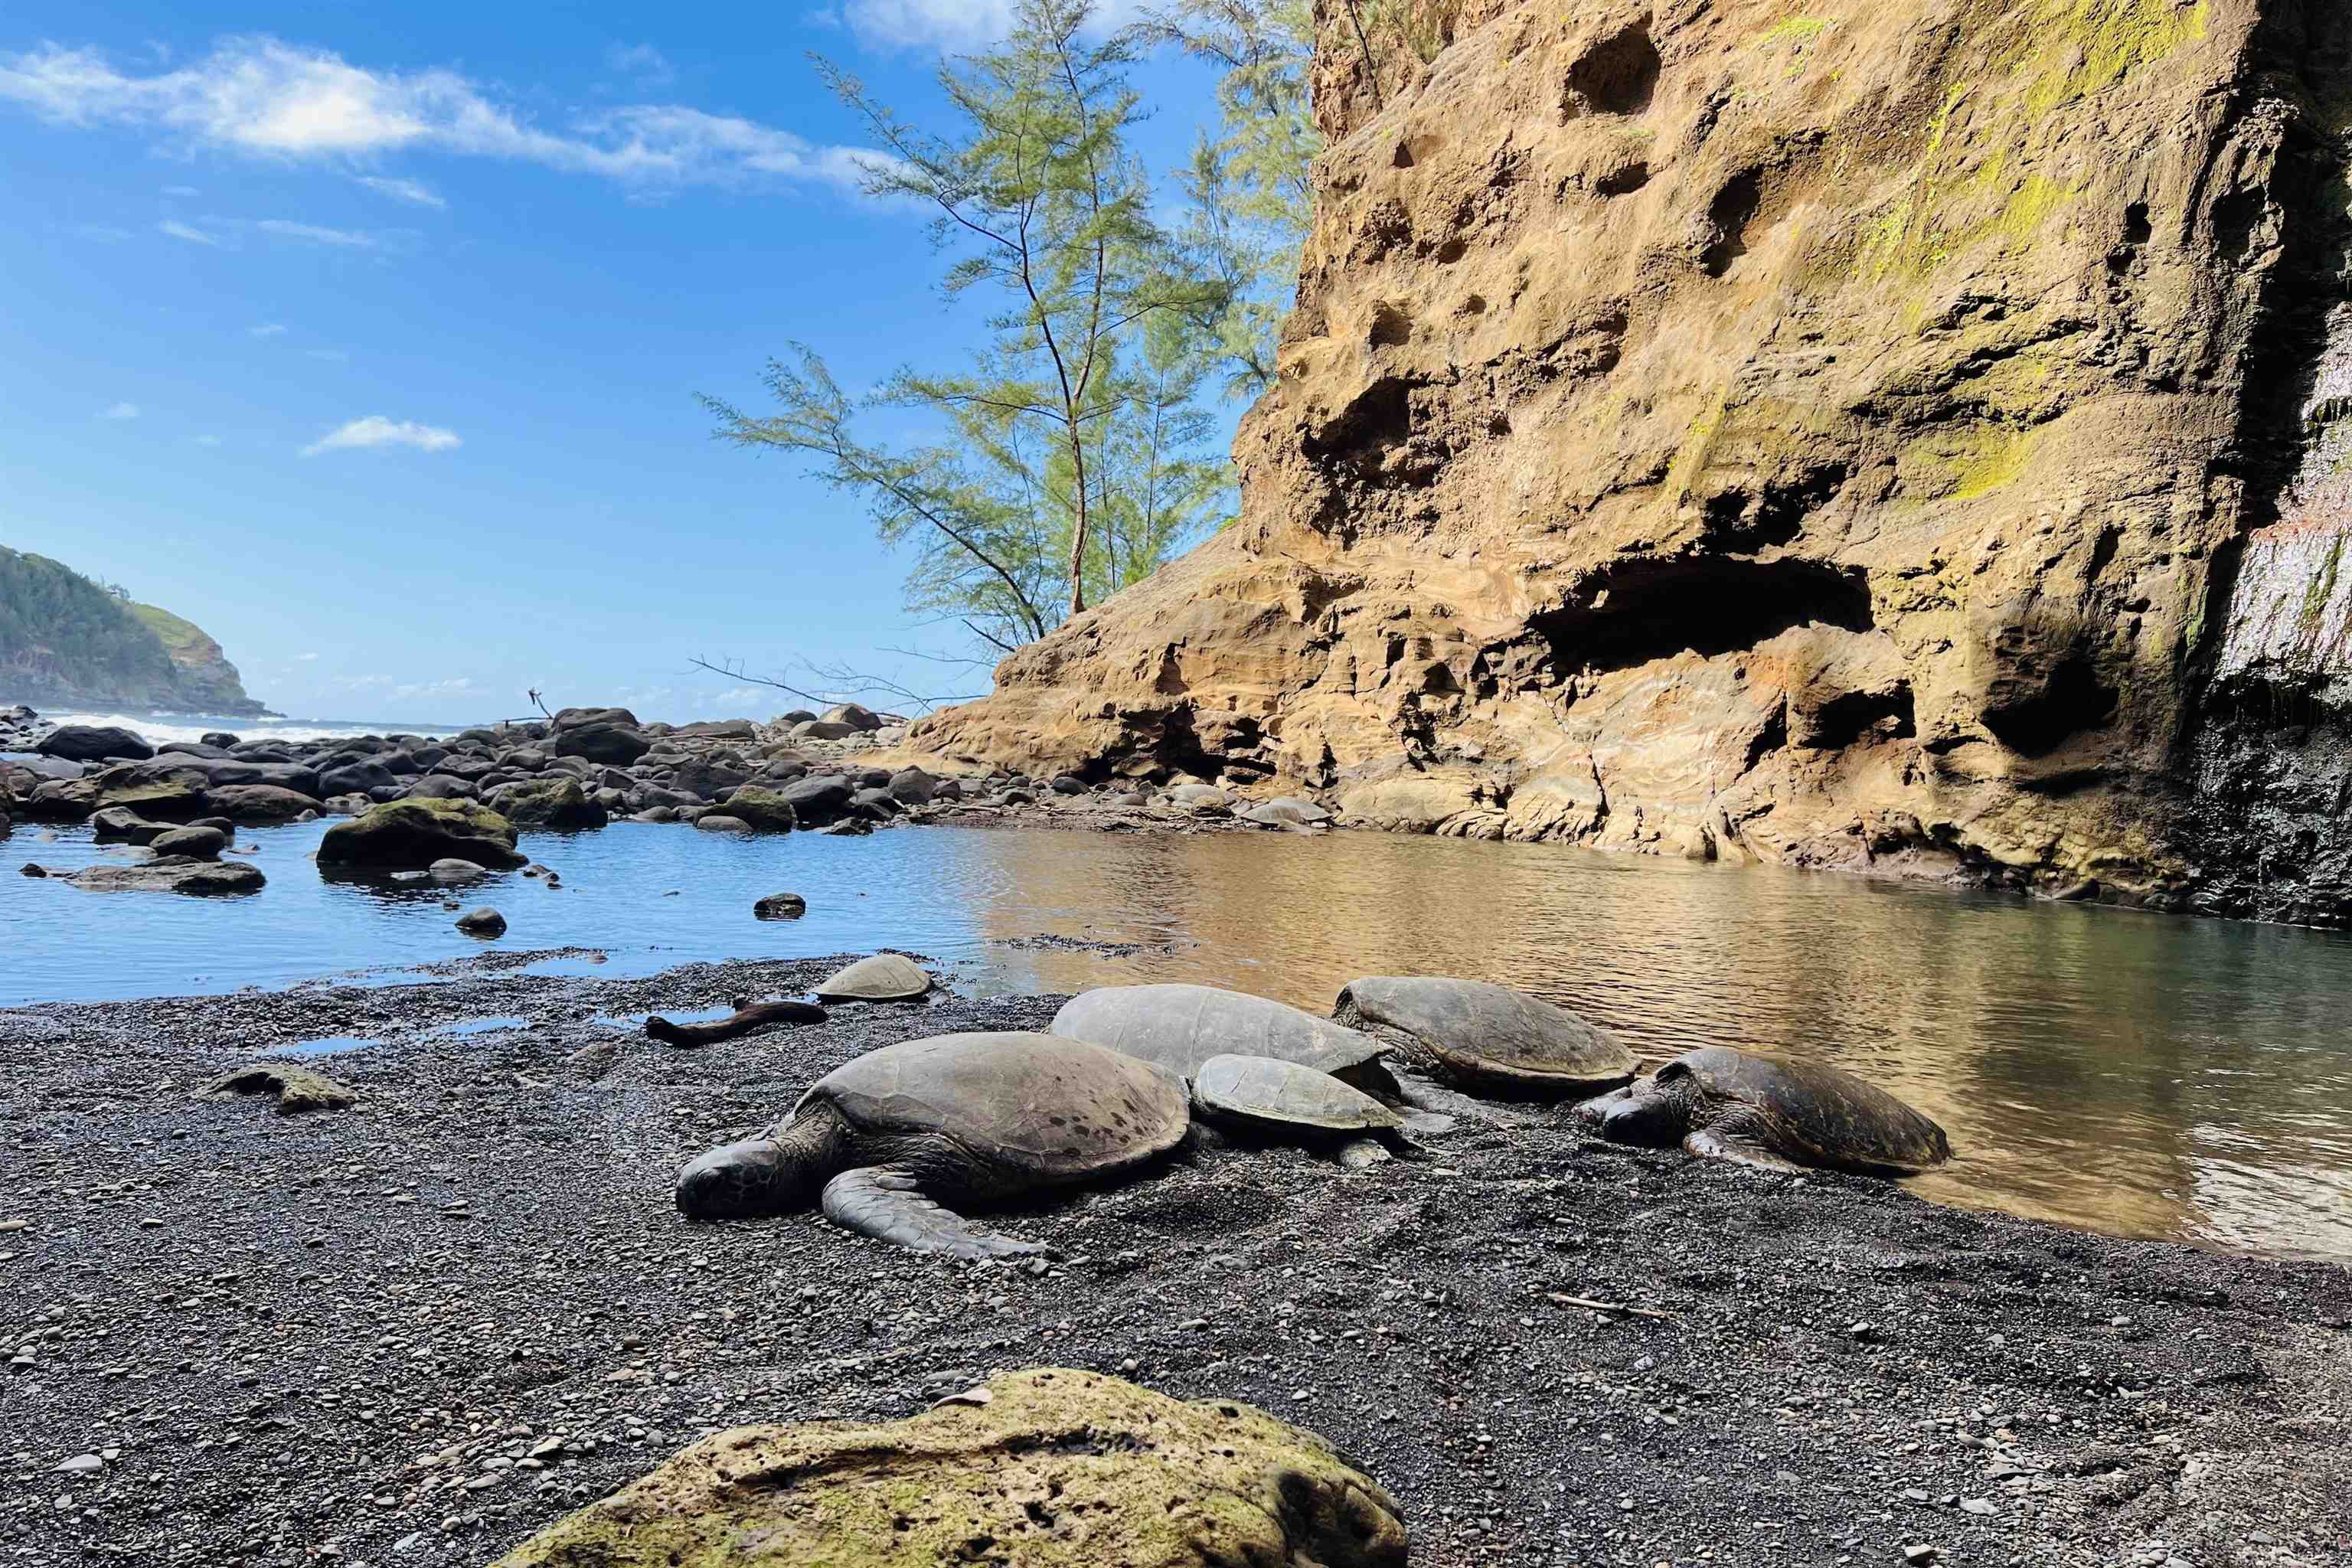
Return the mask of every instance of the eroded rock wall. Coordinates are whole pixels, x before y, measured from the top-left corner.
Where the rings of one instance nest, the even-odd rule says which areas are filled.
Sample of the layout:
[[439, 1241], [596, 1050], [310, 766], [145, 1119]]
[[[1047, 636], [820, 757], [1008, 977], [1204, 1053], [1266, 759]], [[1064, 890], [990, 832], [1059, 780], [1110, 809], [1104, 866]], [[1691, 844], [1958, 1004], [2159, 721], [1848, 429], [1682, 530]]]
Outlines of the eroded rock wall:
[[2241, 545], [2270, 526], [2297, 464], [2343, 215], [2341, 6], [2333, 0], [1603, 0], [1579, 5], [1423, 3], [1406, 12], [1416, 50], [1365, 61], [1341, 9], [1325, 16], [1317, 113], [1332, 137], [1278, 385], [1243, 424], [1244, 518], [1199, 551], [1004, 662], [992, 698], [927, 720], [913, 742], [971, 760], [1133, 773], [1165, 769], [1326, 790], [1359, 822], [1817, 865], [1957, 872], [2174, 905], [2207, 891], [2216, 837], [2196, 829], [2200, 693], [2219, 690]]

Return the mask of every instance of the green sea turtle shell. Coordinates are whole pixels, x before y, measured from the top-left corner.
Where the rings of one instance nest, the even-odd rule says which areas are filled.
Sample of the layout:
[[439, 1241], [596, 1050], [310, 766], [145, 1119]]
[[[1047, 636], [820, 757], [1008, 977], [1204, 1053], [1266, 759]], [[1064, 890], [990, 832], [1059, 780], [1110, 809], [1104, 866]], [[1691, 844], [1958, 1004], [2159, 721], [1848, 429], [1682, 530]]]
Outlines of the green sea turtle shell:
[[824, 1001], [888, 1001], [909, 1000], [927, 994], [933, 984], [930, 975], [912, 961], [898, 953], [883, 952], [851, 963], [818, 985], [814, 994]]
[[1061, 1008], [1050, 1026], [1054, 1035], [1087, 1041], [1147, 1060], [1191, 1080], [1212, 1057], [1227, 1054], [1272, 1058], [1313, 1068], [1362, 1088], [1394, 1089], [1380, 1059], [1386, 1048], [1382, 1042], [1302, 1010], [1262, 997], [1196, 984], [1165, 984], [1098, 988], [1077, 995]]
[[815, 1081], [794, 1108], [794, 1116], [813, 1105], [831, 1106], [854, 1130], [871, 1136], [943, 1133], [977, 1157], [1056, 1180], [1076, 1180], [1146, 1160], [1175, 1147], [1190, 1126], [1190, 1104], [1182, 1083], [1149, 1064], [1098, 1047], [1034, 1032], [957, 1033], [898, 1044], [860, 1056]]
[[1263, 1122], [1339, 1131], [1397, 1131], [1403, 1126], [1402, 1119], [1388, 1106], [1323, 1071], [1275, 1058], [1222, 1053], [1203, 1062], [1193, 1082], [1194, 1100], [1206, 1110]]
[[1351, 1027], [1402, 1035], [1459, 1077], [1551, 1094], [1592, 1094], [1631, 1080], [1638, 1065], [1634, 1053], [1613, 1035], [1564, 1008], [1498, 984], [1444, 977], [1379, 976], [1356, 979], [1338, 994], [1334, 1020]]
[[1676, 1058], [1717, 1106], [1749, 1105], [1763, 1112], [1771, 1124], [1771, 1143], [1801, 1163], [1916, 1171], [1943, 1163], [1951, 1157], [1948, 1134], [1937, 1123], [1890, 1094], [1844, 1070], [1825, 1064], [1781, 1060], [1723, 1047], [1707, 1047]]

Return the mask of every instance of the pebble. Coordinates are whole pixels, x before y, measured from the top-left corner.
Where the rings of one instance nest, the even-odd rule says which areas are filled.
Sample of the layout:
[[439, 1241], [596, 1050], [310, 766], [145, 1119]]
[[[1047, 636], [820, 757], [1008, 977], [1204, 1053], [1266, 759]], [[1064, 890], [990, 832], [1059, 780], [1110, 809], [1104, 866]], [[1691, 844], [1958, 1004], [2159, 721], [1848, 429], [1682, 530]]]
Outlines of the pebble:
[[104, 1461], [96, 1453], [87, 1453], [64, 1459], [55, 1467], [55, 1471], [74, 1474], [86, 1474], [96, 1473], [103, 1468]]

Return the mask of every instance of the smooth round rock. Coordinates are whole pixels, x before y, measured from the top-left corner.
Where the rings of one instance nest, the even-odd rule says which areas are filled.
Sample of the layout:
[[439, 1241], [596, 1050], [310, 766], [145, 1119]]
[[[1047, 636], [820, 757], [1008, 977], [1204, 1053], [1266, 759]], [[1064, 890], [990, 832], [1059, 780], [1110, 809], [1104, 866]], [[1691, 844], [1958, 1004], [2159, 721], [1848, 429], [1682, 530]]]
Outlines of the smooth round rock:
[[863, 959], [844, 968], [817, 986], [813, 994], [821, 1001], [903, 1001], [922, 997], [932, 988], [932, 977], [918, 964], [901, 954], [887, 952]]
[[485, 938], [497, 938], [507, 931], [507, 923], [503, 916], [492, 907], [482, 906], [462, 913], [456, 922], [457, 929], [470, 935]]
[[1628, 1082], [1639, 1066], [1634, 1053], [1617, 1037], [1569, 1010], [1497, 984], [1446, 977], [1379, 976], [1358, 978], [1341, 990], [1334, 1007], [1334, 1021], [1401, 1044], [1411, 1056], [1432, 1059], [1445, 1074], [1467, 1084], [1542, 1097], [1586, 1096]]
[[807, 907], [805, 900], [798, 894], [780, 893], [761, 898], [754, 903], [753, 911], [755, 918], [763, 921], [795, 920], [804, 914]]

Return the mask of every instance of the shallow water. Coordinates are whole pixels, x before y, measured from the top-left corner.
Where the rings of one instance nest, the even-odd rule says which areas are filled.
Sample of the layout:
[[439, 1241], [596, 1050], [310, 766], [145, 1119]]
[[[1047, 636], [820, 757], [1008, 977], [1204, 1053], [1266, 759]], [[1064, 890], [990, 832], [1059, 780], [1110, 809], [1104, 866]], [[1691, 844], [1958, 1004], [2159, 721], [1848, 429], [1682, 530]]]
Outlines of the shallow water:
[[[2352, 941], [2331, 934], [2047, 904], [1836, 877], [1390, 836], [1161, 835], [917, 828], [857, 838], [803, 835], [752, 839], [623, 822], [595, 835], [526, 835], [524, 849], [563, 874], [559, 889], [510, 873], [453, 896], [500, 908], [511, 924], [503, 943], [482, 944], [453, 930], [443, 890], [324, 882], [310, 861], [321, 825], [243, 831], [271, 882], [260, 895], [233, 901], [88, 892], [14, 874], [26, 858], [66, 869], [107, 857], [80, 828], [0, 840], [0, 1005], [278, 987], [333, 972], [412, 981], [401, 967], [498, 948], [597, 947], [609, 962], [558, 957], [527, 973], [645, 973], [698, 959], [790, 957], [896, 946], [942, 960], [960, 986], [985, 993], [1068, 990], [1134, 979], [1209, 981], [1327, 1010], [1339, 985], [1363, 973], [1445, 973], [1507, 982], [1588, 1013], [1655, 1057], [1713, 1042], [1832, 1060], [1865, 1074], [1945, 1123], [1961, 1159], [1916, 1184], [1926, 1194], [2116, 1232], [2352, 1257]], [[795, 922], [754, 921], [752, 900], [780, 890], [803, 894], [810, 912]]]

